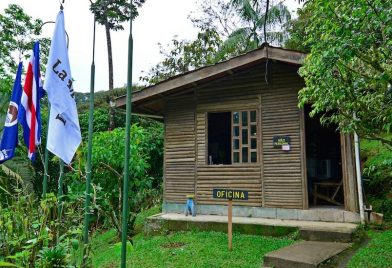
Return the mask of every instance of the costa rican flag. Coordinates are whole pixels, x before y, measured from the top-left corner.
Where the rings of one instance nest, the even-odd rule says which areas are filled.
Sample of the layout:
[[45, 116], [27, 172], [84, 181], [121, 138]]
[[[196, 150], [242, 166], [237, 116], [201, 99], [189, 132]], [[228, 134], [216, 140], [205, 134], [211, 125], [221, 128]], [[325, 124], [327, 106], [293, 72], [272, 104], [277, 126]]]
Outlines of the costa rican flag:
[[39, 101], [43, 93], [39, 63], [39, 42], [35, 42], [32, 54], [28, 66], [23, 90], [21, 100], [18, 119], [22, 126], [24, 141], [28, 150], [28, 156], [31, 160], [35, 159], [36, 148], [41, 142], [41, 125], [40, 106]]

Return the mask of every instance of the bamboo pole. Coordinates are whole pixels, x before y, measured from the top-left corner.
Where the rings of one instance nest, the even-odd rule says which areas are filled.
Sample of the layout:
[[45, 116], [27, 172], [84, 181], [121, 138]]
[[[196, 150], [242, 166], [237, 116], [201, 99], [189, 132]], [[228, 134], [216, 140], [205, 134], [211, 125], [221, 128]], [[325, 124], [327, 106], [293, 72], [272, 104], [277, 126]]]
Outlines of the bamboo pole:
[[[129, 179], [129, 168], [130, 146], [130, 137], [132, 102], [132, 66], [133, 48], [132, 25], [132, 7], [130, 10], [130, 30], [128, 42], [128, 64], [127, 83], [126, 106], [126, 119], [125, 154], [124, 172], [123, 185], [123, 196], [122, 219], [122, 229], [121, 234], [122, 238], [121, 259], [121, 267], [124, 268], [126, 267], [126, 257], [127, 235], [127, 231], [128, 227], [127, 223], [128, 215], [128, 201]], [[130, 4], [132, 5], [132, 0], [130, 0]]]
[[87, 246], [89, 242], [89, 234], [90, 212], [90, 199], [91, 185], [92, 153], [93, 124], [94, 114], [93, 115], [94, 107], [94, 102], [95, 80], [95, 61], [94, 63], [95, 55], [95, 44], [96, 22], [94, 15], [93, 40], [93, 51], [91, 67], [90, 86], [89, 114], [88, 142], [88, 147], [86, 169], [86, 180], [85, 203], [84, 230], [83, 231], [83, 244], [84, 242], [83, 252], [82, 267], [85, 267], [87, 262]]
[[63, 186], [64, 168], [64, 163], [60, 158], [59, 162], [60, 170], [58, 184], [58, 217], [61, 218], [62, 211], [63, 193]]
[[[47, 193], [48, 175], [49, 154], [49, 151], [45, 145], [44, 163], [44, 169], [43, 186], [43, 192], [42, 197], [45, 198]], [[48, 105], [48, 116], [47, 127], [49, 130], [50, 112], [50, 105]], [[47, 130], [46, 143], [48, 139], [48, 132]]]

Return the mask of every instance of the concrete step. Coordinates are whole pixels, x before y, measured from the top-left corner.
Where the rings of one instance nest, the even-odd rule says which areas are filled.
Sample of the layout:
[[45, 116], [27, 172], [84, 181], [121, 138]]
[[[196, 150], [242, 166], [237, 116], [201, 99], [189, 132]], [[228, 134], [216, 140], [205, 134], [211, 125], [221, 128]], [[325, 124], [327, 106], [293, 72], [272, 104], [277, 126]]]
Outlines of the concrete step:
[[351, 244], [347, 243], [326, 242], [310, 241], [303, 241], [293, 245], [271, 252], [265, 255], [264, 260], [264, 267], [287, 268], [310, 268], [319, 267], [323, 263], [335, 256], [339, 254], [351, 246]]
[[311, 241], [336, 242], [341, 242], [345, 243], [352, 242], [356, 228], [352, 227], [338, 227], [332, 227], [301, 227], [299, 230], [299, 237], [304, 240]]
[[[353, 232], [357, 228], [358, 224], [349, 223], [296, 220], [289, 220], [262, 218], [241, 217], [233, 217], [233, 231], [248, 234], [253, 234], [273, 236], [281, 236], [300, 229], [321, 230], [341, 230]], [[152, 235], [161, 233], [165, 231], [185, 231], [192, 230], [227, 231], [227, 216], [215, 215], [197, 215], [196, 217], [186, 216], [184, 214], [170, 213], [161, 213], [150, 217], [146, 220], [144, 231], [146, 235]], [[307, 240], [305, 236], [301, 239]]]

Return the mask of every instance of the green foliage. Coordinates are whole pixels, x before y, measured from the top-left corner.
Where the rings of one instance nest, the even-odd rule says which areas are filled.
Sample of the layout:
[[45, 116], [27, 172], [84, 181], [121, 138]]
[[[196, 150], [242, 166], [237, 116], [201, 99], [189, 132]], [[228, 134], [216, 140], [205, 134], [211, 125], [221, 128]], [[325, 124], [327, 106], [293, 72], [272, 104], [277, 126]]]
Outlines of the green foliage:
[[57, 247], [50, 248], [46, 248], [41, 251], [41, 261], [40, 266], [43, 268], [51, 268], [55, 267], [62, 268], [68, 267], [68, 263], [69, 263], [67, 254], [65, 250], [61, 247], [57, 246]]
[[311, 52], [311, 42], [305, 42], [308, 38], [309, 34], [306, 28], [308, 24], [309, 18], [311, 15], [311, 11], [306, 4], [302, 9], [298, 9], [297, 12], [298, 17], [289, 21], [285, 26], [285, 31], [287, 31], [288, 37], [283, 46], [287, 49], [296, 50], [307, 53]]
[[341, 132], [351, 132], [355, 130], [363, 138], [382, 140], [384, 144], [392, 146], [392, 140], [383, 138], [382, 133], [389, 133], [392, 129], [392, 53], [392, 2], [379, 0], [374, 1], [360, 0], [355, 1], [347, 0], [316, 0], [308, 2], [306, 7], [311, 14], [306, 29], [306, 45], [311, 45], [311, 52], [306, 59], [300, 73], [305, 79], [306, 87], [300, 91], [300, 104], [312, 103], [313, 114], [318, 113], [323, 114], [323, 122], [330, 122], [338, 124]]
[[365, 183], [364, 185], [367, 201], [369, 203], [373, 206], [373, 210], [384, 214], [384, 219], [388, 221], [392, 220], [392, 151], [387, 149], [380, 141], [363, 140], [361, 143], [361, 155], [363, 163], [363, 178]]
[[[113, 99], [117, 97], [122, 96], [126, 94], [126, 88], [116, 88], [110, 91], [109, 90], [105, 91], [99, 91], [94, 93], [94, 105], [95, 109], [99, 108], [97, 109], [103, 108], [108, 110], [110, 107], [110, 102], [109, 104], [110, 99]], [[88, 112], [89, 108], [89, 103], [90, 93], [81, 93], [77, 92], [76, 94], [75, 92], [75, 97], [78, 108], [79, 113], [81, 113]], [[132, 85], [134, 91], [139, 90], [139, 86], [137, 85]]]
[[41, 56], [44, 60], [41, 62], [46, 62], [46, 55], [48, 55], [49, 43], [49, 39], [45, 38], [37, 38], [41, 33], [42, 20], [33, 18], [25, 13], [21, 7], [15, 4], [11, 4], [4, 10], [4, 14], [0, 14], [0, 56], [0, 92], [10, 92], [12, 88], [13, 75], [16, 71], [18, 62], [16, 56], [23, 58], [28, 57], [33, 47], [33, 42], [39, 40], [41, 44]]
[[118, 31], [124, 29], [121, 23], [126, 22], [124, 21], [129, 21], [130, 17], [130, 9], [132, 8], [133, 19], [138, 15], [137, 8], [142, 6], [146, 0], [139, 0], [133, 1], [132, 7], [129, 2], [130, 1], [124, 0], [119, 0], [115, 1], [107, 0], [96, 0], [95, 2], [91, 2], [90, 9], [95, 16], [98, 23], [102, 25], [108, 25], [110, 30]]
[[16, 194], [10, 197], [6, 204], [0, 202], [0, 255], [7, 261], [22, 267], [66, 267], [64, 266], [50, 266], [57, 262], [71, 264], [70, 257], [76, 250], [73, 246], [75, 240], [79, 240], [81, 235], [81, 231], [80, 227], [82, 222], [80, 214], [83, 203], [81, 199], [66, 202], [63, 206], [64, 215], [57, 215], [57, 207], [58, 203], [56, 197], [52, 194], [48, 194], [45, 199], [39, 200], [31, 194], [27, 195], [21, 191], [15, 190]]
[[[127, 263], [129, 267], [260, 267], [264, 255], [269, 252], [292, 244], [294, 241], [287, 238], [277, 238], [238, 234], [233, 234], [233, 252], [227, 250], [227, 235], [223, 233], [213, 232], [177, 232], [172, 234], [163, 236], [156, 236], [149, 238], [140, 237], [135, 239], [133, 248], [129, 253]], [[121, 248], [116, 246], [112, 239], [110, 244], [101, 244], [99, 256], [94, 256], [93, 261], [95, 267], [114, 267], [119, 265]], [[101, 241], [98, 235], [93, 241]]]
[[[93, 133], [103, 132], [104, 131], [108, 131], [109, 129], [109, 111], [108, 109], [100, 108], [96, 108], [98, 109], [94, 109], [94, 112]], [[87, 141], [88, 139], [89, 116], [89, 115], [88, 111], [84, 113], [80, 113], [79, 116], [79, 122], [81, 130], [82, 136], [82, 140]], [[118, 126], [124, 125], [125, 119], [125, 115], [121, 113], [116, 113], [114, 119], [115, 117], [115, 125]]]
[[[265, 39], [269, 42], [275, 44], [280, 44], [285, 40], [286, 36], [282, 26], [290, 20], [291, 15], [286, 6], [281, 2], [276, 5], [270, 7], [266, 22], [265, 19], [265, 5], [264, 1], [258, 0], [220, 0], [216, 1], [201, 1], [201, 15], [191, 17], [192, 23], [201, 30], [193, 41], [173, 39], [172, 44], [165, 49], [161, 45], [161, 53], [165, 58], [163, 61], [152, 68], [140, 79], [150, 84], [154, 84], [174, 76], [180, 74], [202, 67], [214, 64], [242, 54], [257, 48], [263, 43]], [[264, 24], [266, 24], [266, 37], [264, 37]]]
[[370, 231], [369, 235], [372, 240], [364, 247], [359, 249], [350, 261], [347, 267], [351, 268], [362, 267], [374, 268], [391, 267], [392, 259], [392, 254], [391, 250], [392, 244], [392, 230], [382, 232], [378, 232]]
[[150, 208], [142, 210], [136, 217], [135, 224], [135, 229], [136, 233], [141, 233], [145, 223], [146, 219], [151, 216], [161, 213], [162, 209], [161, 205], [157, 205], [159, 206], [154, 206]]
[[[270, 6], [266, 17], [266, 1], [262, 0], [231, 0], [231, 2], [237, 9], [238, 14], [244, 26], [242, 28], [246, 38], [246, 43], [243, 43], [247, 51], [251, 49], [255, 49], [261, 45], [266, 39], [268, 43], [280, 44], [286, 39], [285, 32], [282, 30], [282, 26], [291, 20], [291, 14], [282, 1], [275, 5]], [[264, 25], [266, 30], [266, 36], [264, 36]], [[230, 35], [228, 39], [230, 40]]]
[[[26, 157], [27, 153], [25, 148], [22, 142], [16, 151], [15, 157], [12, 159], [7, 161], [0, 165], [0, 187], [4, 189], [8, 192], [13, 193], [13, 185], [17, 185], [24, 190], [25, 193], [31, 193], [33, 189], [33, 178], [35, 174], [35, 171], [32, 166], [30, 160]], [[7, 111], [10, 99], [10, 93], [0, 93], [0, 139], [2, 138], [6, 112]], [[3, 202], [8, 199], [8, 195], [0, 195], [0, 202]]]
[[[125, 143], [124, 145], [125, 132], [123, 128], [118, 128], [112, 131], [99, 132], [95, 134], [93, 140], [92, 169], [92, 174], [94, 185], [95, 199], [98, 205], [92, 210], [97, 210], [97, 215], [103, 215], [103, 223], [115, 227], [118, 233], [121, 234], [121, 224], [122, 186], [124, 162], [124, 157]], [[154, 203], [157, 197], [159, 201], [159, 192], [153, 186], [154, 180], [149, 173], [151, 167], [149, 161], [148, 153], [161, 149], [154, 146], [154, 141], [146, 139], [146, 131], [142, 128], [134, 124], [131, 128], [130, 169], [129, 206], [130, 215], [128, 219], [129, 227], [128, 234], [131, 235], [134, 231], [134, 222], [138, 212]], [[70, 191], [83, 193], [84, 189], [84, 184], [80, 182], [84, 180], [83, 170], [85, 166], [85, 156], [87, 152], [87, 148], [82, 146], [78, 164], [73, 171], [68, 174], [68, 182], [70, 186]], [[149, 138], [157, 138], [153, 133], [149, 133]]]
[[151, 68], [151, 69], [141, 80], [148, 82], [150, 84], [155, 84], [161, 81], [182, 73], [208, 65], [216, 63], [216, 53], [223, 42], [218, 34], [215, 30], [206, 30], [206, 31], [198, 33], [196, 40], [190, 41], [173, 39], [171, 47], [167, 51], [160, 45], [161, 54], [163, 54], [165, 58], [162, 62]]

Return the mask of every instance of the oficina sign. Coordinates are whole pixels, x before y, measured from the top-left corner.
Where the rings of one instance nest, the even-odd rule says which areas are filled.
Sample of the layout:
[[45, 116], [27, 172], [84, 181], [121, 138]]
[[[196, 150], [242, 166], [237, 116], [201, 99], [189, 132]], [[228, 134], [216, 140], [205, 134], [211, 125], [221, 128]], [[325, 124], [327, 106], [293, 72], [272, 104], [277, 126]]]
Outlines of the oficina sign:
[[239, 190], [229, 189], [213, 189], [213, 198], [235, 200], [248, 200], [248, 191]]

